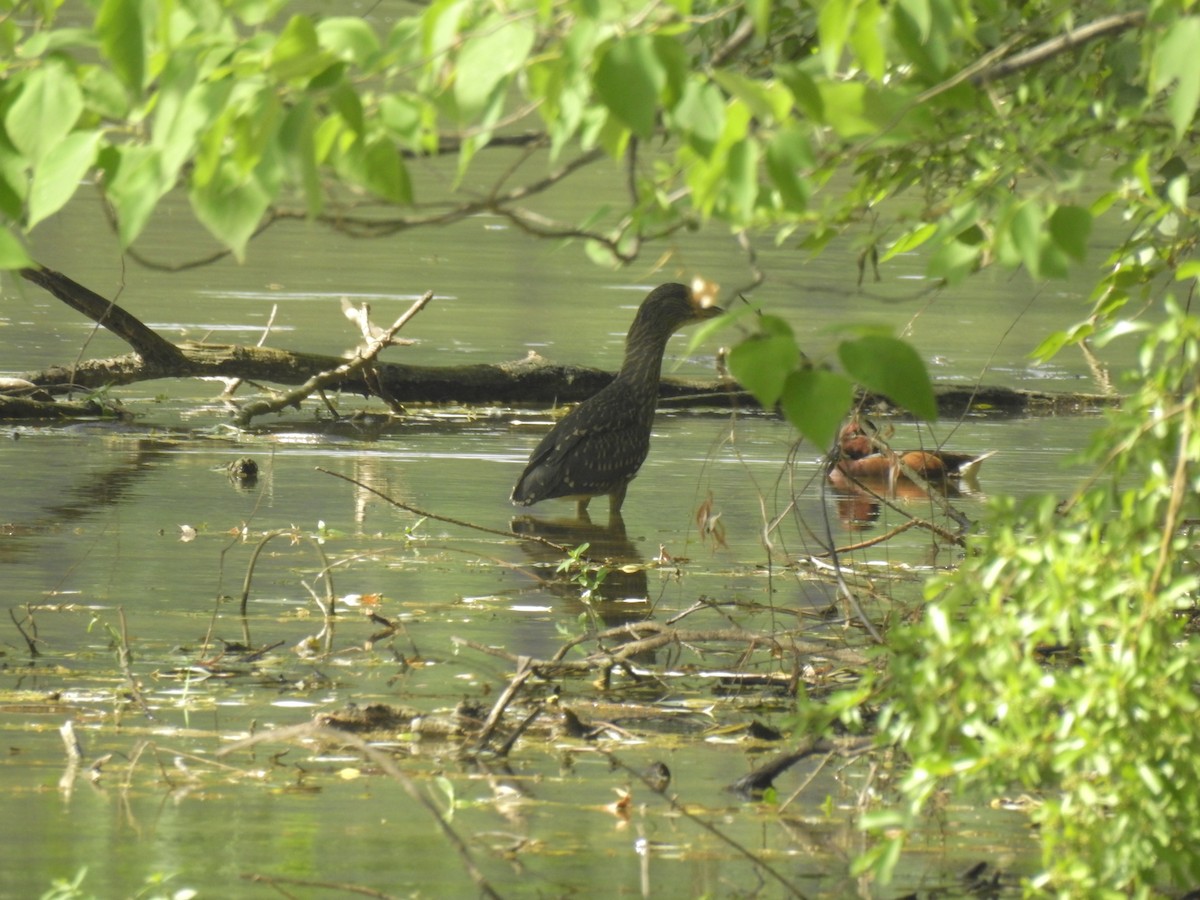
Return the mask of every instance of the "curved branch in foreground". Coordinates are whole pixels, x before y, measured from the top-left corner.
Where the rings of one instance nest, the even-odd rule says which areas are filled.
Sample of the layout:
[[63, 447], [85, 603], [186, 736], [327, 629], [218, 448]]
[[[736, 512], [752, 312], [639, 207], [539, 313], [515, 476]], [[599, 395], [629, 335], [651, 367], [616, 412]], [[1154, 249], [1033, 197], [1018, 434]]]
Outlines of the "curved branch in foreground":
[[42, 266], [20, 269], [20, 276], [41, 287], [66, 304], [108, 330], [131, 346], [134, 351], [149, 363], [162, 366], [180, 365], [184, 358], [176, 346], [159, 335], [123, 308], [60, 273]]

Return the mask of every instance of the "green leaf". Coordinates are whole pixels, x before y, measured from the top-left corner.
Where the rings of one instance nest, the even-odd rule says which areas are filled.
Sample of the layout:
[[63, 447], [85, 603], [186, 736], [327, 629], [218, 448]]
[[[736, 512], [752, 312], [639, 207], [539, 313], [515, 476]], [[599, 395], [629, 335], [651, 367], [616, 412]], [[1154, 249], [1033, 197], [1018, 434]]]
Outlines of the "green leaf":
[[819, 86], [822, 107], [825, 113], [825, 122], [842, 137], [848, 139], [877, 134], [880, 130], [881, 124], [875, 120], [873, 110], [868, 107], [868, 89], [866, 84], [859, 82], [822, 82]]
[[101, 155], [107, 174], [104, 184], [105, 195], [113, 206], [118, 224], [118, 234], [122, 247], [129, 247], [144, 228], [155, 206], [172, 184], [164, 180], [158, 151], [150, 147], [129, 146], [120, 148], [109, 148]]
[[823, 450], [832, 446], [841, 424], [851, 408], [854, 398], [854, 385], [850, 380], [840, 374], [817, 368], [801, 368], [790, 373], [785, 382], [780, 400], [780, 406], [786, 418], [804, 437]]
[[[958, 284], [978, 267], [982, 254], [982, 243], [972, 240], [964, 240], [961, 235], [943, 243], [930, 257], [927, 267], [927, 271], [930, 277], [944, 279], [948, 285]], [[970, 230], [977, 230], [974, 226]]]
[[857, 7], [857, 15], [850, 36], [850, 43], [864, 71], [876, 82], [882, 82], [886, 71], [887, 57], [879, 24], [882, 17], [882, 5], [877, 3], [863, 3]]
[[193, 184], [189, 195], [193, 210], [200, 221], [215, 237], [232, 250], [239, 261], [244, 259], [246, 244], [257, 228], [271, 201], [271, 195], [254, 176], [245, 177], [234, 162], [226, 160], [217, 170], [211, 180], [203, 185]]
[[783, 391], [785, 382], [800, 360], [800, 353], [790, 328], [784, 320], [771, 316], [764, 316], [759, 320], [762, 333], [748, 338], [733, 348], [729, 355], [729, 368], [736, 380], [757, 399], [762, 406], [768, 409], [773, 408]]
[[1066, 331], [1055, 331], [1047, 336], [1028, 356], [1042, 363], [1048, 361], [1062, 349], [1071, 339]]
[[412, 185], [398, 149], [387, 139], [379, 139], [372, 142], [367, 146], [364, 156], [366, 176], [365, 185], [380, 197], [398, 204], [408, 204], [412, 202]]
[[789, 125], [774, 135], [767, 147], [766, 169], [787, 210], [798, 213], [806, 209], [811, 191], [804, 174], [815, 164], [812, 149], [807, 134], [797, 126]]
[[722, 94], [711, 82], [697, 78], [687, 81], [681, 99], [672, 112], [673, 121], [685, 132], [691, 145], [704, 156], [710, 155], [723, 130], [725, 115], [725, 104]]
[[880, 262], [884, 262], [898, 255], [910, 252], [923, 244], [936, 233], [938, 226], [932, 222], [920, 226], [904, 235], [887, 248], [880, 258]]
[[125, 118], [129, 111], [129, 97], [119, 77], [105, 66], [83, 66], [79, 70], [79, 85], [82, 91], [86, 108], [96, 115], [116, 120]]
[[465, 120], [474, 119], [488, 103], [494, 90], [510, 75], [520, 69], [532, 48], [536, 35], [532, 22], [526, 18], [510, 18], [494, 13], [483, 21], [465, 43], [459, 55], [454, 84], [454, 94], [460, 117]]
[[144, 84], [146, 55], [145, 40], [146, 30], [142, 15], [143, 7], [140, 0], [103, 0], [95, 21], [95, 29], [103, 53], [126, 86], [136, 95], [140, 95]]
[[47, 153], [35, 169], [30, 190], [27, 228], [31, 229], [37, 224], [61, 209], [74, 194], [82, 180], [95, 161], [101, 136], [99, 131], [73, 132]]
[[663, 70], [666, 79], [664, 88], [660, 93], [660, 100], [663, 106], [668, 109], [673, 108], [680, 100], [686, 83], [693, 66], [693, 57], [680, 41], [671, 36], [659, 33], [652, 38], [655, 54]]
[[726, 217], [735, 223], [745, 223], [753, 216], [758, 192], [758, 164], [760, 156], [759, 145], [752, 137], [731, 146], [728, 155], [725, 170], [726, 179], [724, 196]]
[[[460, 22], [468, 7], [466, 0], [434, 0], [426, 9], [421, 18], [423, 55], [429, 58], [436, 58], [447, 52], [457, 40]], [[394, 40], [398, 35], [393, 35]]]
[[353, 62], [362, 67], [367, 67], [380, 51], [380, 43], [375, 31], [363, 18], [351, 16], [325, 18], [317, 24], [316, 29], [318, 40], [321, 46], [341, 58]]
[[765, 123], [771, 123], [777, 120], [787, 120], [790, 116], [793, 104], [793, 98], [789, 90], [781, 84], [768, 84], [730, 70], [717, 70], [712, 76], [730, 96], [738, 99], [745, 103], [755, 117]]
[[0, 228], [0, 269], [9, 270], [27, 267], [34, 265], [20, 240], [8, 228]]
[[324, 203], [324, 195], [317, 160], [314, 119], [311, 100], [303, 100], [288, 112], [281, 124], [277, 139], [280, 150], [288, 167], [290, 178], [302, 187], [309, 217], [320, 213]]
[[894, 337], [875, 334], [867, 334], [857, 339], [840, 342], [838, 349], [838, 356], [849, 375], [869, 391], [881, 394], [918, 417], [930, 421], [936, 419], [938, 412], [937, 401], [925, 365], [916, 350], [906, 342]]
[[826, 75], [833, 76], [837, 71], [841, 61], [842, 51], [851, 29], [854, 4], [849, 0], [828, 0], [821, 4], [817, 22], [820, 52]]
[[1034, 278], [1038, 277], [1041, 271], [1040, 262], [1040, 252], [1042, 217], [1041, 211], [1034, 202], [1022, 203], [1008, 223], [1007, 235], [1020, 261]]
[[351, 84], [343, 82], [334, 89], [329, 94], [332, 107], [339, 113], [344, 121], [356, 135], [363, 135], [365, 128], [365, 117], [363, 105], [358, 93]]
[[761, 38], [765, 39], [770, 34], [770, 26], [771, 0], [747, 0], [745, 6], [751, 17], [757, 34]]
[[[233, 86], [231, 79], [193, 82], [194, 72], [179, 72], [172, 62], [164, 72], [151, 144], [160, 151], [164, 179], [175, 180], [185, 163], [195, 154], [199, 137], [211, 127], [224, 111]], [[180, 81], [169, 80], [169, 75], [176, 75]]]
[[1154, 75], [1150, 90], [1157, 93], [1177, 81], [1167, 101], [1167, 107], [1177, 140], [1182, 138], [1193, 120], [1200, 97], [1200, 56], [1196, 49], [1200, 44], [1200, 17], [1184, 17], [1174, 23], [1158, 46], [1154, 56]]
[[612, 43], [601, 59], [594, 78], [597, 93], [604, 105], [637, 135], [643, 138], [652, 136], [656, 123], [659, 95], [667, 80], [667, 74], [654, 49], [653, 39], [644, 35], [634, 35]]
[[683, 355], [690, 356], [703, 344], [717, 334], [729, 328], [747, 316], [756, 314], [760, 311], [755, 307], [745, 304], [740, 304], [735, 307], [727, 310], [721, 315], [715, 318], [703, 321], [690, 330], [690, 337]]
[[310, 17], [298, 14], [293, 16], [280, 34], [270, 52], [268, 65], [275, 76], [282, 81], [311, 78], [324, 70], [335, 61], [332, 54], [322, 49], [319, 43], [316, 30]]
[[60, 62], [53, 60], [32, 71], [23, 83], [22, 88], [5, 116], [5, 129], [16, 148], [34, 165], [69, 133], [83, 110], [82, 94], [72, 72]]

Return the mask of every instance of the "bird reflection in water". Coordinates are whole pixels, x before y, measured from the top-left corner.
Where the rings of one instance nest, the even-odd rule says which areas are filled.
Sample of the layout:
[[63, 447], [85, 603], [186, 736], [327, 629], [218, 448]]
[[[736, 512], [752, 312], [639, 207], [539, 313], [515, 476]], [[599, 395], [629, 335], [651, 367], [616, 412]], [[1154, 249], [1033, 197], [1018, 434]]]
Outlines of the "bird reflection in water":
[[[594, 524], [586, 515], [570, 520], [549, 520], [526, 516], [515, 517], [509, 525], [515, 534], [540, 538], [553, 544], [575, 548], [587, 543], [586, 558], [604, 563], [607, 570], [602, 580], [590, 591], [587, 607], [594, 611], [606, 626], [613, 627], [650, 618], [652, 610], [648, 597], [648, 581], [645, 561], [635, 544], [628, 538], [623, 518], [619, 515], [612, 516], [605, 525]], [[564, 558], [561, 551], [539, 541], [522, 541], [521, 546], [534, 564], [539, 574], [545, 573], [544, 588], [565, 601], [578, 605], [581, 612], [585, 609], [582, 598], [584, 589], [570, 571], [557, 571]]]

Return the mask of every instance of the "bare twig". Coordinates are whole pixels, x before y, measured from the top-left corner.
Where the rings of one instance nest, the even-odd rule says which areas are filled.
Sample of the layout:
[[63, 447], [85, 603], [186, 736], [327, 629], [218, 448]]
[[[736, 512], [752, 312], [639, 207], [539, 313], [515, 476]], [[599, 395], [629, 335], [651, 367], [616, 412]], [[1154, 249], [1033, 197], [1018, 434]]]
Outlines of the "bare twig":
[[514, 699], [525, 682], [536, 672], [529, 657], [518, 657], [517, 672], [510, 680], [504, 691], [493, 706], [482, 728], [475, 747], [475, 753], [483, 751], [499, 723], [504, 712]]
[[9, 614], [15, 626], [25, 641], [29, 650], [31, 657], [38, 657], [40, 654], [37, 648], [36, 625], [27, 607], [26, 610], [26, 615], [31, 624], [31, 629], [34, 633], [33, 637], [26, 633], [21, 623], [17, 618], [12, 608], [9, 609]]
[[489, 534], [541, 544], [560, 552], [569, 553], [573, 548], [553, 542], [543, 537], [491, 528], [451, 517], [436, 514], [399, 501], [371, 486], [346, 475], [317, 466], [317, 471], [341, 479], [375, 495], [389, 504], [418, 516]]
[[360, 347], [349, 361], [333, 369], [315, 374], [298, 387], [276, 398], [255, 400], [244, 405], [235, 417], [238, 424], [245, 426], [256, 416], [280, 411], [290, 406], [296, 406], [313, 393], [321, 390], [327, 386], [341, 382], [347, 377], [363, 369], [372, 363], [381, 351], [390, 345], [395, 334], [433, 299], [433, 291], [427, 291], [389, 328], [377, 337], [370, 340]]
[[130, 692], [135, 701], [149, 719], [153, 720], [155, 717], [144, 696], [132, 670], [132, 654], [129, 642], [127, 624], [124, 608], [122, 606], [117, 608], [118, 618], [120, 624], [118, 654], [119, 665], [128, 684]]
[[247, 605], [254, 571], [258, 558], [267, 544], [276, 538], [285, 536], [291, 538], [293, 543], [303, 540], [307, 541], [321, 560], [322, 566], [319, 575], [325, 579], [326, 599], [322, 611], [327, 620], [336, 614], [335, 603], [336, 596], [332, 578], [331, 567], [319, 541], [295, 529], [284, 529], [269, 532], [264, 535], [255, 548], [248, 564], [240, 600], [240, 611], [243, 627], [243, 640], [248, 647], [251, 643], [247, 613]]

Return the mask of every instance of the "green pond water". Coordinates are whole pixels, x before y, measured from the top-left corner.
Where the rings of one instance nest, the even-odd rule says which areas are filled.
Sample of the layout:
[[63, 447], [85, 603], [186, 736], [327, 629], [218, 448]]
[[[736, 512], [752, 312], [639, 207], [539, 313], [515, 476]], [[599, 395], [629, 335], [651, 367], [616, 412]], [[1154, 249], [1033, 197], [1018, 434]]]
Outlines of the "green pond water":
[[[0, 600], [7, 614], [0, 630], [0, 897], [32, 897], [87, 868], [82, 887], [104, 897], [132, 896], [155, 877], [211, 897], [278, 895], [263, 878], [354, 885], [396, 896], [469, 896], [475, 891], [461, 857], [398, 782], [341, 746], [279, 741], [217, 756], [236, 741], [354, 705], [384, 703], [442, 717], [464, 702], [488, 710], [515, 670], [483, 646], [545, 659], [588, 624], [670, 619], [690, 610], [689, 627], [797, 628], [827, 645], [861, 644], [817, 570], [789, 564], [818, 552], [826, 536], [850, 545], [901, 521], [893, 510], [865, 528], [824, 487], [819, 456], [778, 419], [751, 410], [660, 413], [648, 462], [628, 493], [622, 535], [605, 531], [602, 499], [591, 528], [561, 524], [573, 510], [566, 502], [515, 511], [506, 500], [526, 457], [551, 421], [546, 409], [416, 409], [385, 427], [324, 421], [316, 404], [238, 433], [217, 398], [221, 383], [151, 382], [113, 391], [140, 416], [130, 424], [0, 425]], [[534, 729], [504, 759], [463, 760], [460, 741], [403, 735], [384, 747], [448, 819], [488, 881], [502, 894], [533, 896], [729, 896], [757, 888], [763, 861], [783, 877], [763, 885], [767, 895], [883, 896], [951, 884], [980, 860], [1014, 880], [1037, 869], [1037, 852], [1020, 814], [979, 804], [942, 810], [887, 890], [855, 881], [848, 867], [864, 845], [852, 815], [864, 792], [887, 789], [868, 761], [807, 759], [776, 780], [783, 811], [738, 798], [724, 788], [780, 748], [720, 727], [749, 721], [787, 729], [794, 705], [783, 693], [757, 688], [717, 699], [715, 675], [744, 665], [736, 651], [659, 650], [649, 664], [681, 668], [668, 683], [619, 684], [614, 699], [654, 705], [655, 716], [625, 718], [600, 742]], [[437, 298], [404, 332], [418, 344], [388, 351], [389, 358], [425, 364], [510, 361], [533, 349], [557, 361], [615, 368], [633, 310], [651, 285], [703, 275], [730, 289], [747, 282], [746, 261], [733, 241], [714, 229], [681, 238], [662, 261], [612, 273], [587, 262], [580, 248], [539, 242], [488, 217], [366, 242], [301, 224], [278, 225], [253, 244], [249, 258], [170, 274], [122, 262], [96, 202], [86, 193], [63, 215], [38, 227], [34, 256], [120, 303], [168, 337], [254, 343], [273, 315], [269, 344], [290, 349], [343, 354], [357, 337], [340, 312], [340, 298], [371, 302], [377, 321], [389, 322], [427, 289]], [[1090, 391], [1087, 364], [1071, 354], [1037, 367], [1025, 355], [1045, 334], [1082, 316], [1081, 287], [1032, 287], [1024, 277], [988, 273], [960, 291], [928, 294], [918, 258], [901, 259], [860, 288], [854, 247], [835, 247], [814, 261], [764, 238], [761, 263], [771, 276], [750, 298], [789, 320], [815, 358], [834, 345], [826, 326], [843, 321], [886, 322], [907, 331], [939, 381]], [[977, 415], [922, 431], [897, 421], [896, 447], [947, 440], [954, 449], [999, 452], [983, 466], [979, 492], [954, 501], [969, 518], [980, 514], [984, 495], [1066, 489], [1064, 463], [1096, 427], [1092, 418], [1004, 419]], [[35, 287], [5, 279], [0, 317], [4, 375], [127, 349]], [[590, 605], [552, 573], [561, 554], [403, 510], [318, 468], [344, 475], [418, 510], [500, 531], [527, 514], [539, 532], [570, 547], [588, 541], [625, 564]], [[956, 552], [917, 530], [845, 560], [884, 597], [913, 599], [928, 568], [953, 564]], [[153, 260], [180, 263], [212, 249], [172, 197], [138, 249]], [[565, 677], [529, 690], [541, 699], [607, 722], [590, 679]], [[254, 567], [247, 614], [254, 655], [237, 649], [245, 637], [236, 602], [262, 535], [290, 528], [302, 537], [269, 541]], [[674, 338], [666, 370], [704, 378], [713, 370], [713, 345], [683, 359], [687, 337]], [[61, 725], [71, 719], [84, 747], [83, 770], [66, 785]], [[630, 774], [657, 760], [671, 768], [673, 802], [648, 790]], [[326, 565], [344, 614], [327, 637], [311, 593], [324, 593]], [[248, 455], [261, 467], [257, 485], [232, 484], [224, 466]], [[725, 542], [698, 534], [695, 511], [711, 496]], [[133, 697], [114, 648], [123, 630], [143, 698]], [[604, 809], [626, 788], [633, 790], [628, 819]], [[551, 212], [579, 207], [577, 191], [549, 199]], [[363, 605], [399, 629], [381, 638]], [[301, 896], [334, 896], [335, 888], [289, 887]], [[329, 639], [329, 653], [307, 653], [313, 636]], [[1126, 367], [1132, 350], [1115, 347], [1111, 364]], [[361, 398], [340, 397], [345, 413], [365, 406]], [[812, 661], [834, 684], [838, 666]], [[88, 764], [107, 756], [94, 780]], [[882, 619], [886, 599], [867, 608]], [[765, 543], [764, 522], [780, 520]]]

